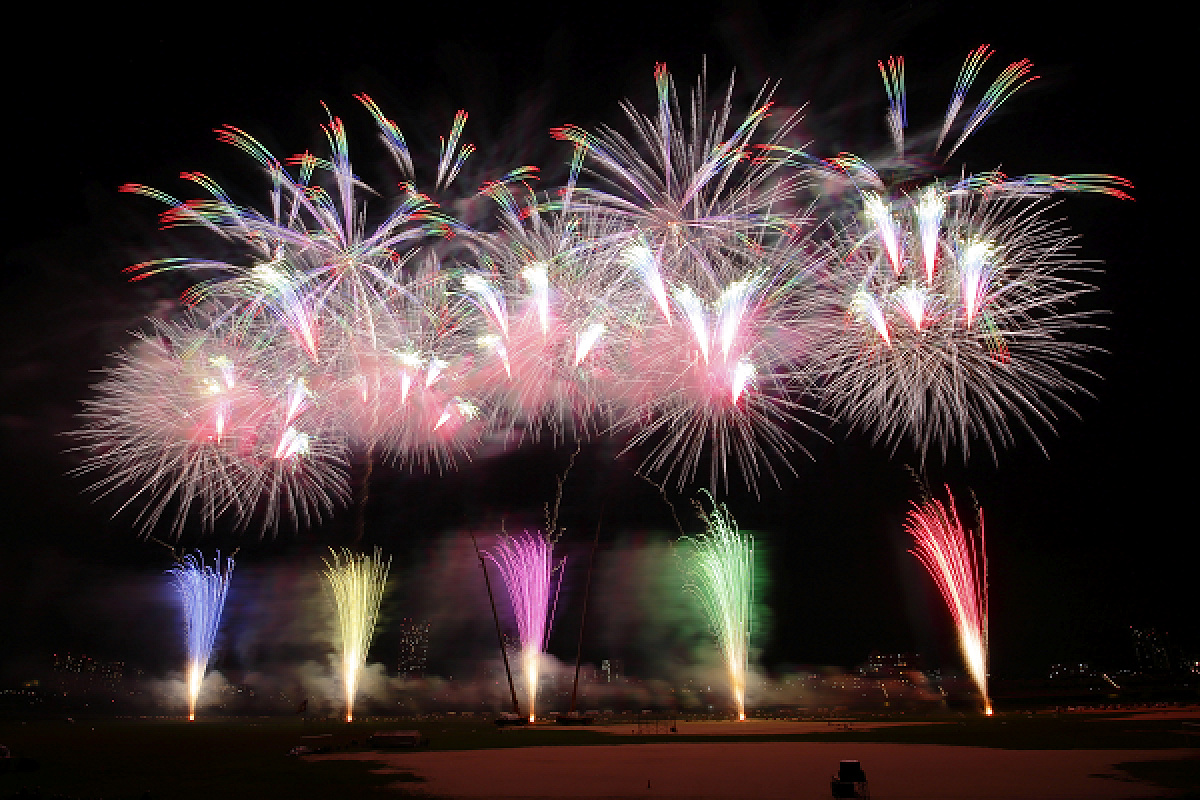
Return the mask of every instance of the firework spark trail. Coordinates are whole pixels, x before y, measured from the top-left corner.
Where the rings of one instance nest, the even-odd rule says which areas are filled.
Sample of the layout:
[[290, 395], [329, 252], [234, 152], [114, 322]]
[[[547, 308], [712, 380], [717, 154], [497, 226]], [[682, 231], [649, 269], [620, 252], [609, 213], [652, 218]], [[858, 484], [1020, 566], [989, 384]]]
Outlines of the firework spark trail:
[[223, 563], [218, 552], [212, 566], [205, 565], [202, 556], [187, 554], [169, 572], [172, 582], [182, 601], [188, 660], [186, 673], [189, 719], [194, 721], [198, 696], [212, 652], [234, 565], [233, 558], [226, 558]]
[[[480, 358], [468, 390], [489, 410], [493, 429], [511, 428], [536, 438], [544, 428], [557, 438], [578, 438], [612, 425], [614, 410], [622, 404], [627, 367], [622, 346], [633, 330], [629, 315], [636, 312], [641, 294], [624, 279], [624, 269], [601, 242], [620, 229], [598, 217], [568, 215], [560, 210], [540, 208], [531, 194], [525, 206], [507, 189], [498, 196], [504, 235], [491, 239], [482, 263], [490, 268], [487, 277], [473, 272], [463, 277], [463, 289], [481, 311], [472, 327]], [[488, 295], [493, 284], [508, 300], [492, 302]]]
[[[903, 271], [897, 274], [882, 265], [890, 259], [863, 229], [847, 226], [843, 255], [831, 277], [833, 297], [846, 297], [843, 326], [822, 341], [818, 362], [824, 375], [817, 390], [830, 412], [893, 446], [907, 439], [923, 459], [932, 450], [944, 456], [955, 446], [967, 457], [974, 441], [994, 454], [1015, 441], [1017, 431], [1023, 431], [1041, 447], [1039, 428], [1053, 429], [1059, 410], [1071, 411], [1064, 394], [1086, 393], [1077, 378], [1090, 373], [1079, 361], [1095, 347], [1077, 339], [1077, 333], [1092, 327], [1096, 313], [1079, 308], [1078, 300], [1095, 289], [1078, 277], [1085, 269], [1072, 236], [1049, 216], [1052, 206], [1034, 199], [951, 192], [945, 198], [945, 213], [938, 236], [936, 267], [928, 273], [921, 257], [907, 249], [902, 256]], [[919, 211], [898, 199], [905, 224], [917, 228]]]
[[390, 557], [384, 563], [381, 550], [375, 547], [373, 555], [358, 554], [344, 548], [340, 553], [331, 549], [331, 559], [326, 561], [325, 576], [333, 592], [339, 627], [343, 682], [347, 722], [352, 721], [359, 676], [365, 663], [374, 633], [391, 563]]
[[699, 514], [706, 527], [705, 532], [695, 536], [685, 536], [680, 539], [680, 554], [685, 580], [685, 589], [694, 593], [700, 601], [722, 654], [739, 720], [745, 720], [746, 690], [753, 595], [753, 537], [739, 531], [736, 522], [724, 505], [715, 504], [709, 513], [699, 507]]
[[[530, 722], [535, 722], [535, 706], [539, 677], [540, 659], [548, 643], [566, 556], [555, 562], [552, 542], [543, 534], [526, 532], [519, 535], [504, 535], [487, 556], [497, 566], [508, 592], [517, 627], [521, 650], [521, 662], [526, 684]], [[557, 583], [553, 578], [558, 572]]]
[[978, 515], [978, 531], [972, 532], [962, 525], [947, 486], [948, 503], [944, 505], [935, 498], [919, 505], [914, 503], [906, 518], [905, 528], [914, 538], [917, 547], [910, 551], [922, 564], [932, 577], [953, 617], [966, 667], [983, 700], [985, 713], [989, 716], [993, 713], [987, 689], [988, 667], [988, 598], [987, 569], [982, 509]]

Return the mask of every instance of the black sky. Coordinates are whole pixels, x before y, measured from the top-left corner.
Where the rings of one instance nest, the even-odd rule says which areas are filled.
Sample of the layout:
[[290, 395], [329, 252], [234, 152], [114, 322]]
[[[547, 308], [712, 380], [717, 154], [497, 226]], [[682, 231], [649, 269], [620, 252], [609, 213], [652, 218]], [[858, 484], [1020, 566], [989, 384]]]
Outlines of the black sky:
[[[651, 101], [653, 63], [664, 60], [685, 85], [706, 57], [713, 85], [735, 68], [744, 91], [776, 78], [781, 106], [808, 105], [805, 128], [818, 155], [882, 146], [884, 98], [874, 61], [905, 54], [913, 124], [938, 119], [964, 54], [985, 41], [998, 51], [981, 82], [1011, 60], [1029, 56], [1042, 78], [1008, 103], [961, 152], [970, 170], [1001, 166], [1008, 174], [1108, 172], [1134, 181], [1136, 203], [1095, 196], [1069, 197], [1061, 207], [1088, 258], [1104, 261], [1093, 303], [1111, 311], [1094, 341], [1108, 351], [1087, 363], [1098, 375], [1041, 451], [1025, 437], [993, 463], [980, 451], [969, 463], [927, 464], [930, 483], [974, 490], [986, 512], [991, 573], [993, 673], [1002, 677], [1041, 674], [1050, 663], [1079, 659], [1120, 667], [1132, 661], [1128, 625], [1164, 627], [1193, 652], [1197, 649], [1192, 501], [1193, 402], [1186, 384], [1195, 362], [1183, 330], [1195, 257], [1175, 201], [1182, 187], [1175, 119], [1183, 104], [1150, 21], [987, 9], [973, 13], [950, 4], [734, 4], [675, 11], [590, 6], [511, 7], [461, 19], [462, 9], [276, 18], [223, 17], [216, 6], [184, 25], [142, 18], [40, 16], [5, 53], [6, 171], [0, 412], [0, 680], [13, 680], [51, 649], [84, 649], [161, 668], [160, 630], [171, 618], [140, 585], [160, 580], [166, 552], [136, 539], [128, 517], [109, 518], [113, 505], [85, 498], [64, 438], [91, 380], [141, 319], [170, 307], [179, 286], [125, 283], [120, 269], [169, 248], [148, 202], [115, 191], [125, 181], [184, 192], [177, 173], [194, 168], [251, 193], [261, 188], [250, 163], [211, 135], [224, 122], [248, 130], [280, 154], [315, 146], [324, 102], [345, 118], [363, 164], [376, 157], [369, 120], [351, 96], [366, 91], [428, 152], [459, 107], [471, 111], [467, 136], [491, 164], [557, 166], [566, 156], [545, 131], [561, 123], [620, 125], [619, 100]], [[855, 664], [871, 650], [920, 650], [953, 660], [946, 624], [899, 528], [914, 490], [905, 459], [850, 434], [831, 444], [808, 438], [813, 456], [759, 502], [742, 492], [729, 496], [730, 507], [769, 555], [773, 632], [763, 655], [767, 664]], [[415, 565], [439, 537], [465, 526], [483, 530], [501, 517], [534, 523], [570, 451], [540, 446], [439, 477], [380, 470], [373, 489], [368, 538]], [[581, 557], [603, 506], [602, 552], [647, 532], [670, 536], [671, 520], [655, 491], [633, 476], [634, 459], [603, 440], [587, 444], [568, 483], [563, 515]], [[252, 534], [239, 539], [248, 564], [298, 563], [344, 535], [344, 520], [262, 543]], [[234, 546], [233, 537], [189, 537], [187, 544]]]

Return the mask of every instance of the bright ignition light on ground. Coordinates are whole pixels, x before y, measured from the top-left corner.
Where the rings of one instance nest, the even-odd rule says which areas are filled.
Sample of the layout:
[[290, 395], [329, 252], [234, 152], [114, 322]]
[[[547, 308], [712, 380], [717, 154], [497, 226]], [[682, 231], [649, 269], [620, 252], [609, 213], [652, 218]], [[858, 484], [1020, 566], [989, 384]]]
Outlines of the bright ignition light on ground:
[[[543, 534], [527, 532], [516, 536], [505, 535], [495, 547], [487, 553], [500, 572], [509, 595], [513, 613], [516, 621], [521, 650], [520, 657], [526, 684], [530, 723], [535, 722], [535, 703], [539, 679], [539, 663], [550, 634], [565, 557], [555, 563], [552, 542]], [[554, 572], [558, 572], [558, 582], [554, 580]]]

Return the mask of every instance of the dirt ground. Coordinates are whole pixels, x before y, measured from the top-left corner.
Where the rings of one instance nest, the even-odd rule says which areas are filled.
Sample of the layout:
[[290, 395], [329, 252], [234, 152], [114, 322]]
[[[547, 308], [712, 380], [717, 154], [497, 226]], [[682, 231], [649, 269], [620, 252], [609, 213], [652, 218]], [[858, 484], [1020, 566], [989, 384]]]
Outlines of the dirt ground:
[[[397, 773], [397, 788], [451, 798], [589, 797], [594, 798], [784, 798], [802, 800], [830, 797], [830, 780], [841, 759], [859, 759], [868, 778], [871, 796], [879, 800], [927, 800], [975, 798], [1019, 798], [1051, 800], [1170, 797], [1171, 793], [1153, 785], [1134, 781], [1110, 766], [1117, 763], [1195, 757], [1196, 750], [1007, 750], [937, 745], [817, 742], [715, 742], [711, 743], [662, 743], [377, 754], [337, 754], [315, 758], [361, 758], [382, 763], [382, 771]], [[421, 783], [399, 780], [409, 772]]]
[[[926, 721], [913, 722], [901, 721], [822, 720], [817, 721], [761, 720], [749, 719], [744, 721], [724, 720], [691, 720], [663, 721], [658, 724], [665, 730], [673, 725], [677, 733], [690, 736], [705, 735], [719, 736], [740, 735], [789, 735], [823, 733], [838, 731], [868, 731], [891, 727], [930, 724]], [[626, 734], [639, 732], [638, 722], [634, 721], [629, 723], [582, 726], [573, 730], [592, 731], [601, 733]], [[651, 725], [647, 724], [643, 727], [648, 731]], [[566, 726], [564, 730], [573, 729]]]

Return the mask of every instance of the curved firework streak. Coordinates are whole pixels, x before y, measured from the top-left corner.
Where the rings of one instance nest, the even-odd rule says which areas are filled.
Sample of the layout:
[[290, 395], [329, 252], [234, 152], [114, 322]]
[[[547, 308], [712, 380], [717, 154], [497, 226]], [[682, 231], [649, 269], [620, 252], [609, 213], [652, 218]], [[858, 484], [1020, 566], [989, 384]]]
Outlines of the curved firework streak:
[[760, 233], [788, 227], [790, 203], [805, 184], [806, 177], [780, 169], [784, 163], [771, 157], [757, 157], [785, 139], [799, 120], [798, 114], [788, 117], [764, 143], [755, 142], [758, 129], [770, 115], [772, 88], [764, 87], [754, 103], [755, 109], [735, 128], [731, 125], [733, 84], [729, 84], [721, 106], [711, 112], [706, 106], [708, 91], [704, 73], [692, 94], [687, 122], [682, 121], [674, 83], [663, 63], [655, 68], [658, 104], [655, 115], [642, 114], [629, 102], [622, 107], [637, 137], [632, 141], [609, 127], [592, 134], [569, 124], [551, 131], [556, 137], [576, 145], [574, 167], [597, 180], [605, 188], [569, 185], [562, 198], [565, 208], [608, 216], [620, 222], [625, 232], [617, 236], [622, 247], [642, 238], [659, 259], [669, 264], [678, 278], [696, 286], [710, 274], [707, 265], [714, 253], [738, 249], [743, 241], [754, 240]]
[[387, 457], [400, 464], [428, 469], [452, 467], [458, 455], [469, 455], [484, 428], [480, 408], [469, 377], [475, 371], [469, 341], [471, 308], [452, 291], [453, 271], [442, 269], [435, 253], [425, 253], [421, 264], [414, 266], [403, 290], [392, 297], [389, 309], [391, 328], [387, 335], [346, 350], [326, 370], [331, 380], [330, 406], [338, 412], [337, 425], [346, 430], [360, 449], [370, 450], [378, 443]]
[[357, 554], [345, 548], [340, 552], [331, 549], [324, 574], [332, 592], [339, 626], [342, 675], [347, 723], [352, 721], [359, 677], [370, 648], [391, 563], [390, 557], [384, 562], [381, 550], [376, 547], [372, 555]]
[[223, 564], [219, 552], [212, 567], [205, 564], [202, 555], [185, 554], [168, 572], [182, 602], [188, 663], [186, 673], [189, 719], [194, 721], [197, 699], [211, 655], [234, 566], [233, 557], [226, 558]]
[[679, 539], [681, 564], [685, 577], [685, 589], [695, 594], [700, 601], [721, 652], [729, 679], [731, 692], [739, 718], [745, 720], [746, 687], [753, 604], [753, 537], [739, 531], [736, 521], [724, 505], [714, 503], [711, 511], [707, 512], [697, 503], [697, 511], [707, 530], [695, 536], [684, 536]]
[[[316, 364], [345, 345], [345, 340], [365, 337], [372, 342], [389, 323], [387, 297], [402, 287], [406, 253], [427, 237], [443, 219], [432, 202], [409, 186], [391, 211], [370, 230], [362, 193], [371, 191], [353, 174], [342, 121], [332, 116], [324, 129], [332, 154], [327, 160], [306, 152], [287, 160], [296, 170], [296, 175], [250, 135], [229, 125], [217, 130], [218, 138], [250, 154], [263, 166], [272, 182], [269, 214], [234, 204], [217, 183], [199, 172], [182, 174], [211, 193], [212, 199], [182, 202], [156, 190], [130, 183], [121, 190], [147, 195], [171, 205], [161, 216], [163, 226], [194, 225], [213, 231], [239, 250], [236, 262], [218, 262], [206, 259], [176, 259], [143, 263], [129, 268], [135, 281], [165, 270], [214, 271], [218, 274], [191, 287], [183, 299], [191, 305], [215, 298], [231, 303], [232, 312], [245, 320], [267, 317], [294, 339]], [[315, 179], [327, 175], [328, 188]]]
[[934, 581], [954, 620], [965, 665], [983, 700], [985, 713], [989, 716], [993, 713], [987, 689], [988, 667], [988, 597], [987, 568], [982, 510], [978, 510], [978, 529], [973, 532], [965, 527], [960, 520], [952, 496], [946, 486], [948, 502], [945, 506], [935, 498], [920, 504], [914, 503], [906, 518], [905, 530], [914, 537], [915, 549], [909, 551], [920, 561]]
[[679, 315], [674, 325], [646, 308], [628, 346], [630, 366], [626, 405], [620, 423], [633, 431], [630, 447], [648, 445], [641, 469], [675, 476], [681, 488], [692, 479], [707, 458], [710, 490], [727, 487], [730, 470], [739, 471], [748, 488], [757, 491], [757, 479], [765, 473], [778, 483], [776, 464], [792, 471], [790, 455], [806, 451], [793, 434], [796, 429], [812, 430], [801, 417], [809, 411], [801, 404], [800, 387], [824, 336], [821, 297], [825, 289], [818, 278], [824, 257], [806, 236], [794, 240], [786, 238], [757, 249], [740, 261], [719, 263], [719, 290], [701, 293], [686, 285], [673, 288], [670, 305]]
[[[499, 542], [485, 554], [495, 564], [501, 575], [508, 592], [520, 642], [522, 668], [525, 676], [530, 722], [535, 721], [535, 704], [539, 679], [540, 657], [548, 643], [566, 556], [555, 563], [552, 540], [545, 534], [525, 532], [519, 535], [502, 534]], [[558, 581], [553, 580], [557, 571]]]

